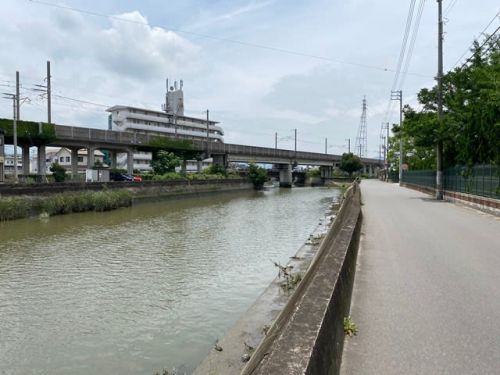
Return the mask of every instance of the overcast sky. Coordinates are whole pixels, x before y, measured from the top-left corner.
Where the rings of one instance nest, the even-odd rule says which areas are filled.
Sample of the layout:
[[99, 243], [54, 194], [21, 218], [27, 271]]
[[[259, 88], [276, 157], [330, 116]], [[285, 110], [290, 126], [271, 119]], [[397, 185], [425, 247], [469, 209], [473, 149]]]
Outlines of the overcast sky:
[[[21, 107], [21, 119], [46, 121], [46, 102], [29, 89], [43, 82], [47, 60], [51, 60], [54, 94], [96, 103], [89, 105], [54, 96], [52, 119], [55, 123], [100, 128], [108, 126], [106, 107], [118, 104], [137, 106], [160, 110], [165, 91], [165, 78], [184, 80], [185, 110], [187, 115], [202, 117], [202, 111], [209, 109], [213, 120], [220, 121], [225, 133], [225, 142], [274, 147], [274, 133], [278, 132], [278, 147], [293, 149], [293, 128], [298, 128], [298, 149], [324, 153], [324, 139], [328, 137], [329, 153], [341, 154], [346, 151], [348, 137], [353, 147], [359, 126], [363, 95], [367, 98], [368, 156], [378, 157], [380, 127], [385, 118], [411, 0], [321, 0], [311, 1], [281, 0], [144, 0], [140, 1], [46, 0], [42, 3], [28, 0], [0, 0], [0, 92], [14, 92], [15, 70], [20, 71], [23, 94], [33, 100]], [[492, 32], [500, 24], [498, 0], [443, 0], [445, 15], [444, 70], [453, 66], [483, 29], [493, 20], [487, 31]], [[407, 75], [402, 87], [405, 103], [415, 104], [415, 96], [419, 89], [433, 85], [437, 61], [437, 1], [427, 0]], [[12, 117], [11, 101], [1, 100], [0, 117]], [[79, 8], [82, 12], [72, 11], [61, 7]], [[397, 121], [397, 113], [393, 112], [391, 121]]]

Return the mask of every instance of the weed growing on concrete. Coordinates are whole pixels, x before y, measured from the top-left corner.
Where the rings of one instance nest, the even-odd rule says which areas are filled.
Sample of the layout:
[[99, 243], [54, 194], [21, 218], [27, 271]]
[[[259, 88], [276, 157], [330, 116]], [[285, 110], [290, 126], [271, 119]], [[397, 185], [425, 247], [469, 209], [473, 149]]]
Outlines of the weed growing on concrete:
[[350, 337], [357, 335], [358, 330], [356, 325], [353, 321], [350, 315], [346, 317], [344, 317], [343, 323], [344, 333]]
[[288, 291], [294, 289], [298, 283], [302, 280], [303, 274], [299, 272], [293, 273], [291, 271], [294, 266], [281, 266], [278, 262], [273, 262], [275, 266], [279, 268], [278, 274], [278, 278], [281, 278], [283, 275], [284, 281], [280, 284], [284, 291]]
[[264, 325], [261, 331], [264, 336], [267, 336], [268, 332], [270, 328], [270, 325]]

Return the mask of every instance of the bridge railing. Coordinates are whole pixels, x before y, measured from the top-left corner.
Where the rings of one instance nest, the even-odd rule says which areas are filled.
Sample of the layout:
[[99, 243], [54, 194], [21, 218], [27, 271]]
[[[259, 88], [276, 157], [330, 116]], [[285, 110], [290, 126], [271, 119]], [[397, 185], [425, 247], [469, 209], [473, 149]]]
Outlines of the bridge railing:
[[[296, 159], [304, 161], [318, 161], [331, 163], [340, 161], [340, 156], [336, 155], [311, 152], [277, 149], [264, 147], [241, 145], [217, 142], [210, 142], [208, 143], [204, 140], [193, 140], [193, 149], [201, 151], [208, 151], [212, 153], [252, 156], [262, 159], [268, 157], [271, 159], [286, 159], [292, 161]], [[56, 125], [55, 127], [57, 139], [61, 139], [86, 142], [107, 143], [112, 143], [122, 145], [138, 146], [147, 144], [154, 138], [158, 137], [158, 135], [145, 134], [122, 131], [109, 130]], [[378, 160], [365, 158], [361, 160], [367, 164], [378, 164]]]

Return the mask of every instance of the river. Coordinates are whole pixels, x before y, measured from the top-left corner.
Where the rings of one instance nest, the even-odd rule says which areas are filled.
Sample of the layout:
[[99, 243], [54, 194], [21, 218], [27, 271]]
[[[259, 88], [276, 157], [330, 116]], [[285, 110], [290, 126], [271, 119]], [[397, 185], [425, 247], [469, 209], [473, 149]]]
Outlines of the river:
[[40, 219], [29, 219], [0, 223], [0, 374], [153, 374], [163, 368], [176, 369], [178, 374], [190, 373], [211, 349], [214, 343], [246, 310], [278, 273], [272, 261], [285, 263], [300, 247], [322, 218], [333, 199], [337, 199], [340, 191], [324, 188], [295, 188], [291, 189], [273, 189], [262, 192], [243, 192], [140, 204], [132, 207], [104, 213], [84, 213]]

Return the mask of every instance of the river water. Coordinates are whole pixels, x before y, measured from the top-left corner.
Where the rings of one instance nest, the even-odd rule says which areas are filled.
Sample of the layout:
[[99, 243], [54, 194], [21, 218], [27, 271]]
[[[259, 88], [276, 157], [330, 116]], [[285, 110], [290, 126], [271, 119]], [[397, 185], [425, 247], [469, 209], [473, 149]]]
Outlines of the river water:
[[291, 189], [273, 189], [262, 192], [243, 192], [197, 198], [149, 203], [105, 213], [86, 213], [0, 223], [0, 374], [153, 374], [163, 368], [189, 374], [211, 349], [214, 343], [246, 310], [278, 273], [271, 261], [285, 263], [299, 248], [324, 216], [328, 206], [339, 194], [338, 190], [323, 188], [295, 188]]

